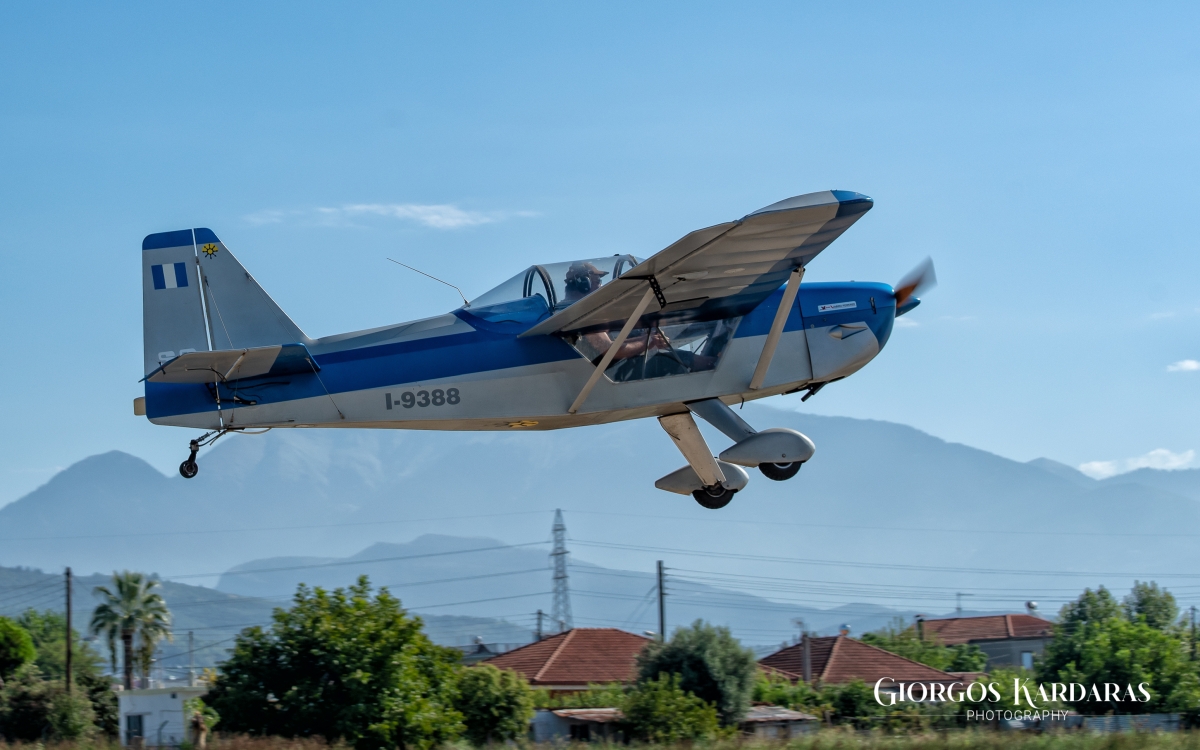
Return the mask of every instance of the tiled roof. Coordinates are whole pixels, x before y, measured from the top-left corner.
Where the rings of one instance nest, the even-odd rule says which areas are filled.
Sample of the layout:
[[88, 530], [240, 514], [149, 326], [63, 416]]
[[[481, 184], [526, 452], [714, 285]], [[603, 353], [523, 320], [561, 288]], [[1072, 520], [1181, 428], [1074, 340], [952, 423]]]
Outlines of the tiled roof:
[[[810, 637], [811, 673], [814, 679], [826, 684], [842, 684], [858, 678], [871, 684], [881, 678], [890, 678], [899, 682], [953, 682], [961, 678], [883, 650], [846, 636]], [[803, 645], [796, 644], [768, 656], [759, 661], [764, 665], [796, 675], [803, 675]]]
[[927, 636], [936, 636], [941, 643], [950, 646], [982, 640], [1000, 640], [1012, 638], [1048, 637], [1052, 636], [1052, 624], [1040, 618], [1024, 614], [1001, 615], [925, 620], [924, 627]]
[[636, 677], [636, 657], [651, 640], [644, 637], [613, 628], [576, 628], [480, 662], [520, 673], [534, 686], [583, 686], [591, 683], [632, 682]]

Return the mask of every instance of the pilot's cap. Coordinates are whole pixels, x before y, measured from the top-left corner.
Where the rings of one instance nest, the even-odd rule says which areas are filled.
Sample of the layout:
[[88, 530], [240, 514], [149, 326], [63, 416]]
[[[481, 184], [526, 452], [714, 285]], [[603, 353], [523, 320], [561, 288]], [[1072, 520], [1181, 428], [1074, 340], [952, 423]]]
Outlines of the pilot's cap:
[[602, 271], [591, 262], [582, 261], [573, 263], [569, 268], [565, 276], [565, 281], [569, 282], [576, 279], [585, 278], [594, 275], [602, 277], [609, 274], [605, 271]]

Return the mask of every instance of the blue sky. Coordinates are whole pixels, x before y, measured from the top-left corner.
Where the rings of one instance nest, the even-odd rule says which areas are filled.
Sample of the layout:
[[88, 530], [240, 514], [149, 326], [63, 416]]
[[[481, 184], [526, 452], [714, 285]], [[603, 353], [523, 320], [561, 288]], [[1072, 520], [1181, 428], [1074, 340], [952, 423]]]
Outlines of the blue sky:
[[1137, 465], [1192, 466], [1200, 373], [1200, 354], [1195, 238], [1200, 100], [1195, 4], [784, 3], [322, 5], [292, 2], [244, 4], [4, 5], [0, 10], [0, 217], [6, 248], [0, 284], [6, 429], [0, 447], [0, 503], [15, 499], [79, 458], [118, 447], [173, 472], [191, 433], [152, 426], [130, 413], [141, 365], [140, 239], [148, 233], [197, 226], [212, 227], [309, 335], [322, 335], [435, 314], [457, 306], [455, 293], [383, 260], [390, 254], [479, 294], [527, 264], [621, 252], [650, 255], [686, 233], [799, 193], [838, 187], [870, 194], [877, 207], [811, 266], [808, 280], [895, 280], [926, 255], [934, 256], [941, 283], [872, 365], [806, 403], [776, 398], [781, 407], [897, 421], [1020, 460], [1044, 456], [1104, 473]]

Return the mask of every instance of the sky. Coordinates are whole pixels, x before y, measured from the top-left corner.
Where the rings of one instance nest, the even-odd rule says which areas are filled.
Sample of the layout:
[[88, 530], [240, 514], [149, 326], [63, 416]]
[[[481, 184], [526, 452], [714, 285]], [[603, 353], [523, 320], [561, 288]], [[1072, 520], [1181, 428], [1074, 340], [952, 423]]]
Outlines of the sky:
[[772, 399], [779, 408], [899, 422], [1020, 461], [1046, 456], [1101, 476], [1144, 466], [1197, 466], [1200, 368], [1200, 259], [1195, 251], [1200, 95], [1199, 5], [1183, 3], [529, 3], [261, 3], [4, 4], [0, 9], [0, 219], [5, 245], [0, 301], [5, 430], [0, 440], [0, 504], [16, 499], [80, 458], [116, 448], [173, 473], [193, 433], [132, 416], [141, 370], [140, 240], [149, 232], [211, 227], [310, 337], [437, 315], [460, 305], [456, 292], [386, 261], [388, 255], [452, 282], [473, 298], [532, 263], [623, 253], [647, 257], [694, 229], [726, 221], [792, 195], [834, 188], [866, 193], [876, 207], [811, 264], [806, 280], [895, 280], [929, 255], [941, 280], [871, 365], [802, 405], [796, 396]]

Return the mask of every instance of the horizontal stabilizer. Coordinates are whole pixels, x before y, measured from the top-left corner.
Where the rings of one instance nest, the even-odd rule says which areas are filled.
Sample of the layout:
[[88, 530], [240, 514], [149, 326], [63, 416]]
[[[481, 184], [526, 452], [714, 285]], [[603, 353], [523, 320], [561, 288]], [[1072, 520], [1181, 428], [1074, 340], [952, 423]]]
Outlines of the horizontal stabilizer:
[[212, 383], [268, 376], [281, 376], [315, 372], [320, 369], [303, 344], [288, 344], [242, 349], [185, 353], [172, 359], [148, 375], [144, 380], [157, 383]]

